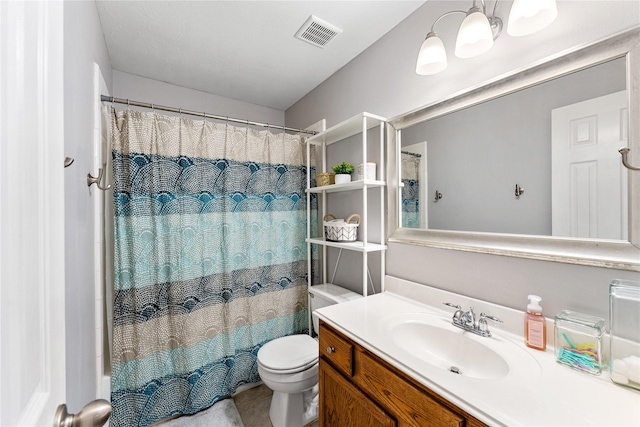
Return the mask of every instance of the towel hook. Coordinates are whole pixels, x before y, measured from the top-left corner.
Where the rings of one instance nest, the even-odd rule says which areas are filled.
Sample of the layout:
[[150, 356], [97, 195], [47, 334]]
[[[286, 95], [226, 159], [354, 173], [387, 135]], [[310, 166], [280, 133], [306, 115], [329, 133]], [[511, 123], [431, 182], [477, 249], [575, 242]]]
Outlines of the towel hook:
[[442, 193], [437, 190], [436, 190], [435, 194], [435, 198], [434, 201], [437, 202], [443, 197]]
[[640, 171], [640, 167], [636, 167], [631, 165], [628, 161], [628, 154], [631, 148], [625, 147], [618, 150], [622, 157], [622, 162], [625, 167], [631, 170]]
[[517, 184], [515, 186], [515, 194], [516, 198], [518, 198], [524, 193], [524, 189], [522, 187]]
[[98, 177], [94, 177], [90, 174], [91, 173], [87, 174], [87, 185], [90, 186], [93, 184], [97, 185], [98, 189], [103, 190], [108, 190], [111, 188], [111, 184], [104, 186], [100, 183], [103, 181], [104, 173], [104, 172], [103, 168], [99, 168], [98, 171]]

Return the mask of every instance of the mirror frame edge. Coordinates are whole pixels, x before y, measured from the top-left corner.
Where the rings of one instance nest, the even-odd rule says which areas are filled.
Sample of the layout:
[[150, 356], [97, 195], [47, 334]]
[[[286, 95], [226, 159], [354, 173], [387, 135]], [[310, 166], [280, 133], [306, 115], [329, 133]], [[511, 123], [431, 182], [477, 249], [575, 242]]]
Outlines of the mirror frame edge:
[[632, 117], [640, 117], [640, 26], [597, 42], [565, 51], [523, 70], [519, 70], [425, 107], [391, 118], [387, 127], [387, 181], [388, 213], [387, 218], [388, 242], [462, 251], [497, 255], [640, 272], [640, 172], [628, 170], [628, 241], [570, 238], [546, 236], [399, 228], [400, 209], [399, 188], [399, 162], [402, 130], [412, 125], [558, 77], [617, 58], [626, 57], [629, 125], [627, 146], [632, 149], [629, 153], [630, 161], [634, 166], [640, 164], [640, 120], [631, 120]]

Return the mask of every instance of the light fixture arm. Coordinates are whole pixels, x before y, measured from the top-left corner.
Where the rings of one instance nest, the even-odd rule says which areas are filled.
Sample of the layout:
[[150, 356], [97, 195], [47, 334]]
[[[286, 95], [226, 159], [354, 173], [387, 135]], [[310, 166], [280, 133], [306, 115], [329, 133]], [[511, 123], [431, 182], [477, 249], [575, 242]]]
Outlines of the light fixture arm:
[[[488, 17], [494, 36], [494, 41], [499, 37], [502, 31], [503, 27], [503, 23], [502, 19], [496, 16], [496, 10], [498, 2], [498, 0], [495, 0], [493, 11], [491, 17]], [[483, 2], [484, 4], [484, 0], [482, 0]]]
[[[482, 5], [482, 11], [487, 18], [489, 22], [492, 32], [494, 41], [500, 36], [503, 28], [503, 23], [502, 19], [496, 16], [496, 11], [499, 0], [495, 0], [493, 10], [491, 16], [487, 15], [486, 8], [486, 4], [485, 0], [480, 0]], [[476, 0], [473, 1], [473, 7], [477, 6], [476, 5]]]
[[[499, 37], [501, 33], [503, 28], [503, 24], [502, 19], [496, 16], [495, 13], [497, 6], [498, 0], [494, 4], [493, 12], [491, 16], [488, 16], [486, 12], [486, 5], [485, 0], [480, 0], [482, 7], [482, 12], [487, 18], [491, 27], [494, 41]], [[428, 38], [430, 34], [436, 35], [435, 28], [436, 24], [441, 20], [447, 16], [454, 14], [460, 14], [468, 15], [469, 11], [454, 10], [443, 14], [435, 20], [431, 27], [430, 31], [427, 36]], [[479, 9], [476, 4], [478, 1], [474, 0], [472, 6], [470, 10], [477, 8]]]
[[454, 10], [456, 11], [452, 11], [445, 13], [436, 19], [432, 25], [429, 34], [434, 33], [432, 34], [436, 34], [435, 31], [435, 27], [438, 22], [445, 17], [454, 14], [461, 13], [465, 15], [467, 14], [467, 12], [458, 10]]
[[[499, 0], [496, 0], [494, 3], [493, 11], [491, 17], [489, 18], [495, 18], [496, 16], [496, 11]], [[485, 0], [480, 0], [482, 5], [482, 10], [486, 17], [487, 15], [488, 19], [489, 17], [486, 12], [486, 4]], [[477, 2], [476, 0], [473, 1], [473, 6], [471, 7], [475, 7]]]

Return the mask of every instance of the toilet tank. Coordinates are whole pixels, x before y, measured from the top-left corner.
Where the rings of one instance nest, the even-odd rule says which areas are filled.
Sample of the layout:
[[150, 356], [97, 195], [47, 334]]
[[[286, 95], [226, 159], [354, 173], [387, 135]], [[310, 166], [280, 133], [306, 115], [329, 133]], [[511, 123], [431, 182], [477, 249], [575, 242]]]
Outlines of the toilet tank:
[[316, 285], [309, 287], [310, 299], [310, 307], [312, 311], [313, 324], [314, 330], [317, 335], [319, 328], [319, 321], [314, 312], [318, 309], [331, 305], [349, 301], [363, 297], [359, 294], [345, 288], [328, 283], [325, 284]]

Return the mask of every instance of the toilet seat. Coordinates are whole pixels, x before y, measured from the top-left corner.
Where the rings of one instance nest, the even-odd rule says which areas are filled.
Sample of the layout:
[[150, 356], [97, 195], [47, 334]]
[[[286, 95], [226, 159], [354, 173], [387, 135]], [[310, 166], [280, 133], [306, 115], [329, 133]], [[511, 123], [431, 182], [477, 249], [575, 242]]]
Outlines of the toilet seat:
[[278, 374], [290, 374], [306, 370], [318, 363], [319, 353], [318, 342], [306, 334], [299, 334], [278, 338], [271, 341], [262, 346], [258, 352], [257, 356], [259, 365], [266, 371]]

